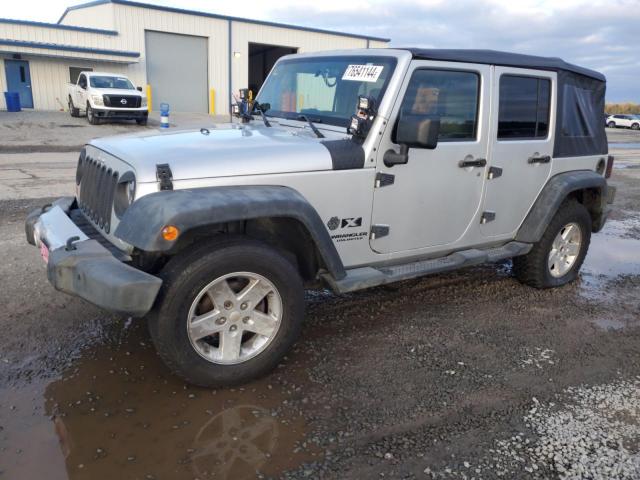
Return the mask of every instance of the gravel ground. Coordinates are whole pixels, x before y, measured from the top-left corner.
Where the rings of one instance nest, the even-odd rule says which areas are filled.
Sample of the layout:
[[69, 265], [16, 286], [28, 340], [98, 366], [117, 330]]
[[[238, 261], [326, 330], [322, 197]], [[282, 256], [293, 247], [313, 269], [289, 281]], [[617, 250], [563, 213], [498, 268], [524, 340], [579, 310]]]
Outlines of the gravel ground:
[[165, 369], [151, 346], [144, 322], [110, 314], [54, 291], [46, 281], [44, 267], [35, 249], [25, 244], [23, 229], [24, 214], [47, 199], [0, 200], [0, 228], [4, 261], [0, 265], [0, 327], [0, 478], [95, 479], [319, 478], [324, 479], [417, 478], [517, 479], [536, 478], [639, 478], [640, 332], [640, 162], [629, 155], [628, 164], [616, 169], [612, 181], [619, 189], [615, 208], [604, 232], [595, 235], [579, 281], [559, 289], [540, 291], [522, 286], [512, 277], [510, 263], [482, 267], [342, 296], [321, 292], [308, 292], [307, 319], [301, 340], [281, 365], [267, 377], [238, 388], [214, 390], [193, 388], [180, 382]]

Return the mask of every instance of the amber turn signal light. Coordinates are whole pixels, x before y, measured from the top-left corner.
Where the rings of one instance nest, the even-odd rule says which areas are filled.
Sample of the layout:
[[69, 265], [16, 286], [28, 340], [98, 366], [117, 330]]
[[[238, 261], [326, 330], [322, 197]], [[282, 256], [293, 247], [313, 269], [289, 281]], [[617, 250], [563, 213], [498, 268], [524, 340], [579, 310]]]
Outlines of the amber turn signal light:
[[177, 239], [179, 235], [179, 229], [176, 227], [171, 225], [167, 225], [161, 230], [162, 238], [168, 241], [173, 241]]

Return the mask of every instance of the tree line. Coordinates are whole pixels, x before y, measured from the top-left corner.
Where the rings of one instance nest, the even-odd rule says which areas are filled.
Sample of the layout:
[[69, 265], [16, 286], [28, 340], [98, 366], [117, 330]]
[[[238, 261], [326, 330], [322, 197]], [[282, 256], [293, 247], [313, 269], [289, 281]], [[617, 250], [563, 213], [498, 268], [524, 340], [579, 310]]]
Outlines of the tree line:
[[605, 108], [605, 112], [609, 114], [640, 114], [640, 104], [627, 102], [625, 103], [606, 103]]

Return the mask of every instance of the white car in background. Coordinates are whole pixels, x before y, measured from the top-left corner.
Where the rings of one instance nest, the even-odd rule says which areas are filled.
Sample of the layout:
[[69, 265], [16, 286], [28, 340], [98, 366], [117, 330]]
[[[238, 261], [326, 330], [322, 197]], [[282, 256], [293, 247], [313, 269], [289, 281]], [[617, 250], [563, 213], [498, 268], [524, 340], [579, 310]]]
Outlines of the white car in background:
[[607, 127], [612, 128], [630, 128], [636, 130], [640, 129], [640, 115], [622, 114], [616, 114], [608, 117], [607, 120]]
[[136, 88], [126, 76], [114, 73], [84, 71], [79, 74], [77, 84], [68, 84], [68, 106], [71, 116], [78, 117], [82, 112], [86, 113], [87, 119], [91, 124], [98, 124], [101, 119], [111, 119], [116, 118], [120, 119], [135, 120], [140, 125], [146, 125], [148, 116], [147, 99], [140, 86]]

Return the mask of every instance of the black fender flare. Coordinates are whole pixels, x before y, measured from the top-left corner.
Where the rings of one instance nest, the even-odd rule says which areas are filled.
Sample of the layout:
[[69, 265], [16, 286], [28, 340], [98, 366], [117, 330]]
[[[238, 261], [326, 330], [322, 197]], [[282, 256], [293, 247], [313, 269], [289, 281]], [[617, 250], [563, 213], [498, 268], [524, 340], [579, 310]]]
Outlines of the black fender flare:
[[[584, 170], [561, 173], [551, 178], [543, 188], [538, 197], [518, 231], [514, 240], [529, 243], [534, 243], [539, 241], [562, 203], [572, 192], [587, 189], [596, 189], [600, 191], [598, 210], [600, 216], [605, 215], [607, 194], [607, 183], [604, 177], [593, 171]], [[604, 221], [594, 222], [596, 230], [600, 229]]]
[[141, 250], [152, 252], [168, 252], [175, 244], [161, 237], [161, 229], [167, 225], [176, 226], [183, 233], [195, 228], [222, 223], [270, 217], [291, 218], [298, 221], [306, 228], [314, 242], [327, 269], [335, 279], [340, 279], [346, 276], [344, 266], [325, 226], [318, 213], [302, 195], [292, 188], [281, 186], [221, 186], [157, 192], [144, 196], [133, 203], [125, 212], [114, 233], [115, 236]]

